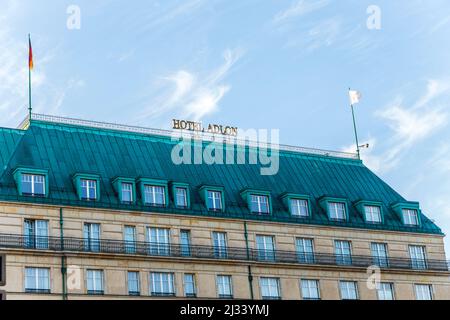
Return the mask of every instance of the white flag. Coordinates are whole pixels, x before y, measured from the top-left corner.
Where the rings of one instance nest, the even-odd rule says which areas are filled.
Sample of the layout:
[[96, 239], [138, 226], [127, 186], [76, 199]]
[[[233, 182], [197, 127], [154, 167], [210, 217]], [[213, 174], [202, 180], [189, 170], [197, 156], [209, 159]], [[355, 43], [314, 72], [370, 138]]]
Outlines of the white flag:
[[360, 102], [361, 97], [361, 93], [359, 91], [349, 90], [349, 92], [350, 104], [353, 105]]

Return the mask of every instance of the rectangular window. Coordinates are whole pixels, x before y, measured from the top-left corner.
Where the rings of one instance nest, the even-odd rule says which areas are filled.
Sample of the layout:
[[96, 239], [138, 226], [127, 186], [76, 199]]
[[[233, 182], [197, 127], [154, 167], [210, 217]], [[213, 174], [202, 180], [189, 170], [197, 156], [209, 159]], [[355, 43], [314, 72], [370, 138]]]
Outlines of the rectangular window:
[[388, 267], [389, 263], [388, 257], [387, 246], [385, 243], [371, 243], [371, 251], [373, 259], [373, 263], [378, 266], [382, 268], [384, 268]]
[[344, 300], [357, 300], [358, 296], [357, 283], [353, 281], [340, 281], [339, 288], [340, 286], [341, 299]]
[[49, 249], [48, 226], [48, 221], [44, 220], [24, 220], [25, 248], [42, 249]]
[[432, 285], [426, 284], [417, 284], [413, 287], [415, 287], [415, 291], [416, 299], [419, 300], [433, 300], [433, 296]]
[[351, 243], [348, 241], [344, 241], [336, 240], [335, 243], [335, 247], [336, 263], [339, 265], [350, 265], [352, 264]]
[[328, 205], [330, 219], [335, 220], [345, 220], [346, 218], [346, 208], [345, 203], [339, 202], [329, 202]]
[[216, 258], [227, 258], [227, 238], [226, 233], [222, 232], [213, 232], [213, 236], [214, 254]]
[[378, 288], [377, 291], [378, 299], [381, 300], [394, 300], [394, 287], [393, 283], [387, 283], [384, 282], [380, 283]]
[[175, 189], [175, 196], [176, 206], [182, 208], [186, 208], [188, 207], [187, 194], [187, 188], [177, 187]]
[[125, 226], [124, 229], [124, 235], [125, 249], [125, 253], [132, 254], [136, 253], [136, 228], [133, 226]]
[[416, 226], [419, 224], [418, 217], [418, 211], [414, 209], [402, 209], [404, 223], [405, 225]]
[[274, 238], [273, 236], [257, 235], [256, 238], [256, 242], [258, 255], [258, 259], [261, 260], [271, 261], [275, 261], [275, 249]]
[[164, 206], [165, 204], [165, 187], [161, 186], [144, 185], [144, 198], [145, 204], [155, 206]]
[[151, 288], [151, 295], [156, 296], [175, 296], [174, 281], [174, 274], [165, 272], [152, 272], [150, 280]]
[[381, 208], [378, 206], [364, 206], [365, 215], [366, 219], [366, 222], [373, 223], [380, 223], [382, 222], [381, 215]]
[[160, 228], [149, 227], [147, 230], [149, 246], [149, 251], [151, 255], [155, 255], [166, 256], [170, 255], [170, 230], [165, 228]]
[[25, 267], [25, 292], [34, 293], [50, 293], [50, 270], [47, 268], [43, 268]]
[[301, 290], [302, 298], [305, 300], [320, 300], [319, 280], [316, 280], [302, 279], [301, 282]]
[[298, 260], [301, 263], [314, 263], [314, 252], [313, 241], [312, 239], [304, 238], [297, 238], [296, 241], [296, 248], [297, 252]]
[[86, 179], [82, 179], [80, 180], [81, 186], [81, 198], [84, 200], [96, 200], [97, 198], [97, 182], [96, 180]]
[[413, 269], [426, 269], [427, 267], [426, 255], [424, 246], [410, 245], [409, 248], [410, 257], [411, 261], [411, 265]]
[[45, 176], [43, 175], [26, 174], [22, 174], [21, 183], [21, 188], [22, 194], [26, 195], [41, 196], [45, 196]]
[[194, 274], [184, 274], [184, 289], [185, 297], [196, 297], [196, 293], [195, 276]]
[[299, 199], [292, 199], [290, 200], [291, 208], [291, 213], [293, 216], [304, 217], [309, 217], [309, 211], [308, 202], [307, 200]]
[[270, 212], [269, 201], [268, 196], [260, 195], [251, 195], [251, 207], [250, 209], [252, 213], [267, 214], [271, 213]]
[[208, 189], [207, 194], [207, 206], [209, 210], [217, 211], [221, 211], [222, 209], [222, 193], [219, 191], [209, 191]]
[[188, 230], [181, 230], [180, 233], [180, 237], [181, 255], [184, 256], [191, 256], [191, 238], [190, 231]]
[[121, 186], [121, 196], [122, 202], [129, 203], [133, 202], [134, 201], [133, 196], [133, 184], [131, 183], [122, 183]]
[[279, 279], [277, 278], [261, 277], [260, 280], [260, 286], [262, 299], [281, 299], [280, 290], [280, 286]]
[[128, 274], [128, 291], [129, 295], [135, 296], [139, 296], [140, 294], [140, 285], [139, 272], [131, 271], [129, 271]]
[[224, 298], [229, 299], [233, 298], [232, 277], [229, 275], [218, 275], [216, 279], [217, 283], [218, 297], [220, 298]]
[[86, 251], [99, 252], [100, 250], [100, 224], [94, 223], [85, 223], [84, 226], [84, 247]]
[[87, 293], [93, 295], [103, 295], [104, 293], [104, 282], [103, 271], [101, 270], [87, 270]]

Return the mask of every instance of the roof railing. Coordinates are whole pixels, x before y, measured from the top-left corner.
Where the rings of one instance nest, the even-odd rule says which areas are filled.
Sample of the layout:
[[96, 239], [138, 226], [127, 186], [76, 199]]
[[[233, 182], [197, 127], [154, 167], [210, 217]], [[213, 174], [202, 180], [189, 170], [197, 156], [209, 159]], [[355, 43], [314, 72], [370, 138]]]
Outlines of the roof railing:
[[[323, 156], [358, 160], [358, 154], [345, 152], [295, 146], [279, 144], [279, 145], [245, 139], [239, 139], [235, 137], [227, 136], [217, 133], [213, 133], [183, 130], [175, 130], [158, 129], [112, 123], [78, 119], [58, 116], [33, 113], [31, 119], [46, 122], [64, 124], [77, 126], [81, 126], [102, 129], [119, 131], [149, 135], [154, 135], [168, 137], [176, 137], [215, 142], [230, 143], [246, 146], [281, 150], [291, 152], [309, 154]], [[19, 129], [26, 129], [29, 125], [29, 115], [18, 126]]]

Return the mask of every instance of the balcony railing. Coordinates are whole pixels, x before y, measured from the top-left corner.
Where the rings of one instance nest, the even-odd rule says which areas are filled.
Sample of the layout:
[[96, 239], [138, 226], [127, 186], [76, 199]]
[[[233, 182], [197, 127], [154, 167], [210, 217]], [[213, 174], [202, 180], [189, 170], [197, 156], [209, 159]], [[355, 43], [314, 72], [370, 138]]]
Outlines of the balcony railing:
[[236, 260], [255, 261], [269, 263], [288, 263], [302, 265], [313, 265], [351, 267], [359, 267], [366, 268], [373, 265], [377, 265], [382, 269], [403, 269], [416, 270], [449, 271], [449, 264], [446, 260], [415, 259], [390, 257], [386, 258], [356, 255], [340, 255], [324, 253], [302, 253], [293, 251], [271, 250], [264, 253], [260, 250], [232, 247], [218, 249], [212, 246], [192, 245], [187, 249], [186, 245], [172, 244], [164, 244], [145, 242], [131, 242], [116, 240], [99, 240], [65, 237], [63, 241], [58, 237], [36, 237], [32, 238], [22, 235], [0, 234], [0, 248], [43, 250], [74, 252], [86, 252], [116, 254], [124, 254], [146, 256], [226, 260]]

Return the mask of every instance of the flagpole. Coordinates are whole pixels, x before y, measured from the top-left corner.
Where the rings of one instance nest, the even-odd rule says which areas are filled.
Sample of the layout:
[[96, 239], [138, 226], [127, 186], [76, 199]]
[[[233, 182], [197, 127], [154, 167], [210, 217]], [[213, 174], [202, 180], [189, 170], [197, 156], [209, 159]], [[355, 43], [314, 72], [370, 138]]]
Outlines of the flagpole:
[[[353, 123], [355, 137], [356, 143], [356, 147], [358, 158], [358, 159], [362, 159], [360, 157], [360, 151], [358, 137], [356, 123], [355, 117], [353, 104], [351, 102], [351, 107]], [[351, 89], [349, 87], [349, 93]]]
[[[31, 87], [31, 71], [30, 60], [29, 62], [28, 70], [29, 72], [29, 93], [29, 105], [28, 109], [29, 113], [29, 121], [31, 121], [32, 113], [32, 104]], [[31, 39], [30, 34], [28, 34], [29, 38], [29, 46], [31, 46]], [[30, 51], [30, 48], [29, 49]]]

